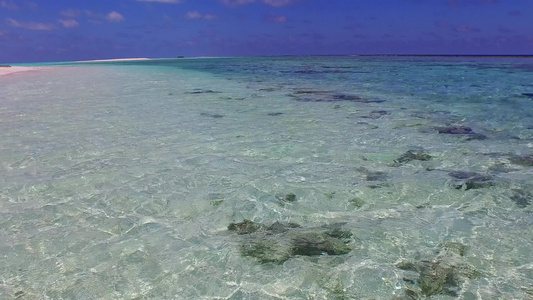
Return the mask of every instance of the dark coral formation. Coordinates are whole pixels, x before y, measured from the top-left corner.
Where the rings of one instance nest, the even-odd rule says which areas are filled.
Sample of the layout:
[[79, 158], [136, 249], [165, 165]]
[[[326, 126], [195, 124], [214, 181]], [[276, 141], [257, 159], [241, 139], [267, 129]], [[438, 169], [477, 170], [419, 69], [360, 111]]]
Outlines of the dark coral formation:
[[436, 127], [436, 131], [437, 130], [439, 134], [445, 134], [460, 135], [465, 136], [465, 141], [474, 140], [484, 140], [488, 137], [484, 135], [479, 133], [474, 132], [470, 127], [462, 126], [446, 126], [444, 127]]
[[389, 176], [387, 173], [379, 171], [372, 171], [367, 169], [363, 167], [356, 169], [364, 174], [364, 180], [369, 181], [387, 181], [389, 177]]
[[360, 116], [360, 118], [371, 119], [377, 119], [381, 118], [381, 117], [386, 115], [390, 115], [390, 113], [384, 110], [373, 110], [367, 115]]
[[458, 296], [460, 290], [460, 286], [464, 278], [477, 278], [482, 274], [464, 261], [464, 257], [467, 247], [462, 244], [454, 242], [447, 242], [440, 246], [435, 256], [415, 261], [402, 261], [396, 264], [398, 268], [404, 270], [404, 280], [408, 285], [404, 290], [406, 297], [413, 299], [420, 299], [434, 295], [441, 294], [452, 296]]
[[292, 193], [287, 193], [289, 194], [280, 194], [276, 195], [276, 198], [281, 201], [286, 202], [294, 202], [298, 199], [297, 198], [296, 194]]
[[517, 206], [521, 208], [525, 208], [530, 205], [533, 201], [533, 193], [527, 191], [516, 189], [512, 190], [513, 194], [509, 197]]
[[361, 208], [364, 204], [365, 206], [365, 201], [362, 199], [358, 197], [354, 197], [350, 199], [349, 202], [353, 205], [358, 208]]
[[233, 231], [240, 235], [253, 233], [257, 231], [263, 227], [261, 224], [253, 222], [249, 220], [245, 219], [243, 222], [237, 223], [232, 223], [228, 226], [228, 230]]
[[438, 127], [436, 128], [439, 133], [444, 134], [469, 134], [473, 131], [472, 130], [470, 127], [462, 126], [448, 126], [444, 127]]
[[533, 166], [533, 155], [511, 155], [509, 159], [511, 163], [518, 165], [525, 166]]
[[479, 133], [472, 132], [469, 134], [465, 135], [465, 141], [476, 140], [483, 140], [487, 139], [487, 136]]
[[297, 224], [293, 223], [284, 224], [279, 222], [276, 222], [269, 226], [253, 222], [245, 219], [242, 223], [232, 223], [228, 226], [228, 230], [236, 232], [241, 235], [246, 235], [242, 242], [240, 249], [242, 255], [256, 258], [260, 263], [281, 263], [292, 257], [299, 255], [305, 256], [332, 255], [340, 255], [348, 253], [353, 249], [347, 244], [352, 236], [351, 232], [341, 228], [343, 224], [335, 224], [318, 228], [304, 228]]
[[498, 163], [493, 165], [488, 168], [489, 171], [495, 173], [507, 173], [517, 171], [519, 170], [511, 167], [506, 164], [502, 163]]
[[297, 90], [292, 93], [288, 95], [294, 98], [298, 101], [305, 102], [349, 102], [372, 103], [378, 103], [385, 102], [385, 100], [377, 99], [370, 99], [359, 97], [361, 96], [340, 93], [332, 92], [334, 91], [311, 90]]
[[394, 163], [397, 165], [407, 163], [414, 160], [425, 161], [429, 160], [433, 157], [424, 151], [410, 150], [400, 156], [398, 159], [394, 160]]
[[223, 118], [224, 116], [225, 115], [218, 114], [214, 113], [216, 114], [206, 113], [202, 113], [199, 115], [213, 118]]
[[196, 89], [190, 92], [186, 92], [186, 94], [218, 94], [223, 92], [211, 90]]
[[493, 180], [492, 176], [474, 172], [457, 171], [453, 171], [448, 174], [453, 178], [452, 185], [454, 188], [467, 190], [474, 189], [484, 188], [492, 186], [495, 184]]

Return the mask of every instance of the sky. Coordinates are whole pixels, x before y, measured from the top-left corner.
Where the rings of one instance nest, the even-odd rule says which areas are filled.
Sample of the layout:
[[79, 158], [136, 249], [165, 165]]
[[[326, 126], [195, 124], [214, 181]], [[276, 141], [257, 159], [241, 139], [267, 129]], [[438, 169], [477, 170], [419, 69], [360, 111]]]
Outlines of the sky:
[[187, 56], [327, 55], [366, 54], [493, 54], [502, 55], [533, 54], [533, 0], [90, 0], [0, 0], [0, 63], [64, 61], [132, 57], [146, 57], [153, 58]]

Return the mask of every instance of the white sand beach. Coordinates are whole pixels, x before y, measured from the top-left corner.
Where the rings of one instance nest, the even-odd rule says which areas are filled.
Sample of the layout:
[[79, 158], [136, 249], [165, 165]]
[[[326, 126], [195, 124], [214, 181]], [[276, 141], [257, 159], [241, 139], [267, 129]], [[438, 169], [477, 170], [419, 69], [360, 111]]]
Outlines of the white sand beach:
[[[0, 65], [0, 76], [5, 75], [22, 72], [31, 71], [35, 71], [44, 69], [46, 68], [40, 67], [28, 67], [16, 66], [4, 65]], [[75, 61], [81, 63], [94, 62], [102, 62], [123, 61], [130, 61], [145, 60], [149, 60], [149, 58], [118, 58], [116, 59], [105, 59], [97, 60]]]
[[0, 67], [0, 76], [5, 75], [21, 72], [32, 71], [34, 71], [42, 69], [43, 68], [35, 67], [27, 67], [15, 66], [11, 66], [7, 67], [3, 66], [4, 67]]
[[76, 61], [79, 62], [84, 62], [82, 63], [91, 62], [104, 62], [121, 61], [130, 61], [145, 60], [149, 60], [149, 58], [118, 58], [114, 59], [106, 59], [94, 60]]

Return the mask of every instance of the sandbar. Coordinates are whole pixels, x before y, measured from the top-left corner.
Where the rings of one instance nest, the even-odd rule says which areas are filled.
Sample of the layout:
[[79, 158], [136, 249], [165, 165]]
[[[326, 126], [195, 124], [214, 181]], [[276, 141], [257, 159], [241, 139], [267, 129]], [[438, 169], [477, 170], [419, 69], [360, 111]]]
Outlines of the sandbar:
[[40, 70], [42, 68], [36, 67], [32, 67], [12, 66], [0, 66], [0, 76], [15, 73], [21, 72], [32, 71]]
[[149, 58], [118, 58], [116, 59], [106, 59], [94, 60], [76, 61], [77, 62], [83, 63], [90, 62], [104, 62], [121, 61], [130, 61], [145, 60], [149, 60]]

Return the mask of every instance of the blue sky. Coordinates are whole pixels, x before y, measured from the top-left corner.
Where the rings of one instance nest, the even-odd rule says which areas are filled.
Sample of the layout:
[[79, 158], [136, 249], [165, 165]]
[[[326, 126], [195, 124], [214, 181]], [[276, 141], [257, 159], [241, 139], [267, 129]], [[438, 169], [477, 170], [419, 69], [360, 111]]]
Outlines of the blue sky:
[[24, 62], [57, 61], [128, 57], [225, 56], [339, 54], [533, 54], [533, 0], [96, 0], [92, 1], [42, 0], [0, 0], [0, 62]]

